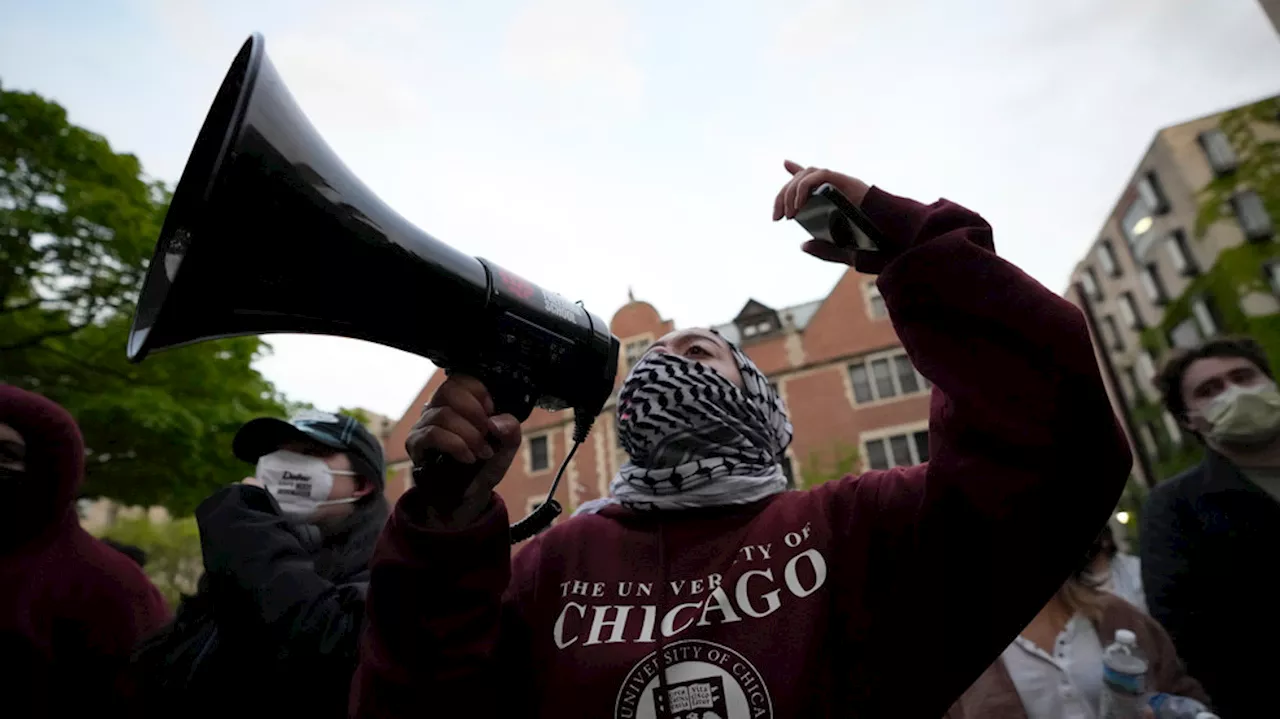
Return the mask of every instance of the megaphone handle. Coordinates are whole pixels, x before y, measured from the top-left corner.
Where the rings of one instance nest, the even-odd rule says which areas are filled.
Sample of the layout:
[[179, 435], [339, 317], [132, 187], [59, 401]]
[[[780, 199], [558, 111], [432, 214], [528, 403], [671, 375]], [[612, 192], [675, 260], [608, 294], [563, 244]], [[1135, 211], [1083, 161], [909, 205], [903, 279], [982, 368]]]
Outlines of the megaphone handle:
[[[430, 495], [435, 506], [443, 508], [457, 507], [462, 501], [464, 495], [482, 466], [480, 462], [468, 464], [463, 463], [435, 449], [427, 451], [422, 463], [413, 467], [412, 472], [414, 483], [421, 491]], [[489, 437], [490, 445], [496, 445], [495, 441]]]

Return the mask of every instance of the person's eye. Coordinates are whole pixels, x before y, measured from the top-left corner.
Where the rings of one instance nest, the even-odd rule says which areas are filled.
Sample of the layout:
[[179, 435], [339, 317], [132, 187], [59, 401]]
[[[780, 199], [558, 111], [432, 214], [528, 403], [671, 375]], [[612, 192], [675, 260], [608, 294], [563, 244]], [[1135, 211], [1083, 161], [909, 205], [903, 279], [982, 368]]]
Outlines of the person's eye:
[[709, 356], [712, 354], [703, 347], [698, 345], [693, 345], [686, 350], [686, 354], [697, 356]]
[[25, 458], [25, 446], [14, 442], [0, 442], [0, 461], [7, 462], [22, 462]]

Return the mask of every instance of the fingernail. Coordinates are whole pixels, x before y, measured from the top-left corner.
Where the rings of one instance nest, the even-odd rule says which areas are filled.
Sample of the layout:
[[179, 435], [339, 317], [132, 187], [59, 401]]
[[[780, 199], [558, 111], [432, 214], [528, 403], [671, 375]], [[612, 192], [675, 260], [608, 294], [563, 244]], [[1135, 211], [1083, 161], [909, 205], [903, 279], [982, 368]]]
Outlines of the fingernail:
[[482, 460], [486, 460], [491, 459], [494, 455], [494, 451], [491, 447], [486, 444], [481, 447], [478, 453]]
[[491, 418], [489, 421], [489, 427], [491, 432], [496, 435], [503, 435], [503, 430], [500, 424], [496, 420]]

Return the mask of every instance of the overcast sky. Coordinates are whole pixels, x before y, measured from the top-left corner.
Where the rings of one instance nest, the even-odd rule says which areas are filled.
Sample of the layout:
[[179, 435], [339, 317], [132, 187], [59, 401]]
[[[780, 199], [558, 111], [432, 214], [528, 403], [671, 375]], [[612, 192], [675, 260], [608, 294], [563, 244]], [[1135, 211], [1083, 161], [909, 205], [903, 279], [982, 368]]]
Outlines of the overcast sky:
[[[35, 90], [65, 105], [72, 121], [105, 135], [117, 150], [138, 154], [149, 174], [175, 183], [222, 76], [249, 32], [263, 32], [269, 56], [316, 127], [359, 177], [415, 224], [467, 253], [484, 256], [609, 318], [626, 300], [628, 285], [682, 327], [726, 321], [751, 297], [778, 307], [824, 296], [841, 272], [799, 252], [800, 228], [770, 222], [773, 194], [786, 179], [782, 159], [829, 166], [926, 202], [944, 196], [977, 210], [993, 223], [1000, 253], [1059, 291], [1158, 128], [1280, 91], [1280, 41], [1255, 0], [894, 0], [645, 0], [384, 0], [222, 0], [0, 0], [0, 80], [8, 87]], [[433, 369], [425, 360], [374, 345], [337, 338], [278, 336], [260, 369], [288, 395], [328, 409], [359, 405], [397, 418]], [[448, 308], [386, 307], [411, 322]], [[341, 282], [342, 268], [318, 281]]]

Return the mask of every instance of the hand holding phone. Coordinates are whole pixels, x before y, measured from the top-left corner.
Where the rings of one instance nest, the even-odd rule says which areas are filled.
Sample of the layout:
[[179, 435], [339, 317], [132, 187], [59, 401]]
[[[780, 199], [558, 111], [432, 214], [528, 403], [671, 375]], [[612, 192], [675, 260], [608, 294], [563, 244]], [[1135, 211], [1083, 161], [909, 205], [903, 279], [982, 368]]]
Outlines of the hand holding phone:
[[842, 249], [872, 252], [880, 251], [883, 241], [879, 230], [863, 212], [830, 183], [824, 183], [813, 190], [807, 201], [797, 210], [794, 218], [814, 239], [831, 243]]
[[775, 221], [785, 218], [797, 220], [815, 240], [805, 245], [805, 251], [825, 260], [852, 265], [857, 252], [879, 252], [888, 247], [881, 232], [859, 206], [871, 188], [866, 183], [849, 175], [822, 168], [809, 167], [787, 160], [783, 165], [792, 177], [779, 192], [775, 200], [773, 217]]

